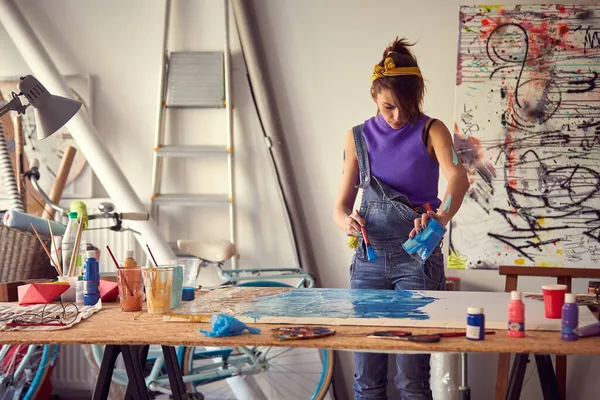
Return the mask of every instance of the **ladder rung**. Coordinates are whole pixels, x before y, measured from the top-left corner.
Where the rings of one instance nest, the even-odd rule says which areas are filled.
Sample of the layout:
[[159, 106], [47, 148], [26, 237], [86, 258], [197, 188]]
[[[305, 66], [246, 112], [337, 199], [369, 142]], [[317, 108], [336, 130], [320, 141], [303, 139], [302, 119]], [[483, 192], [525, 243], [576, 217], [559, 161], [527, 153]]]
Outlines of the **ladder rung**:
[[190, 146], [174, 145], [167, 145], [159, 147], [156, 151], [157, 155], [163, 157], [180, 157], [184, 158], [204, 156], [227, 155], [229, 152], [226, 146], [214, 145], [194, 145]]
[[153, 202], [156, 205], [178, 205], [187, 206], [208, 205], [229, 204], [230, 202], [229, 197], [224, 194], [161, 194], [154, 197]]

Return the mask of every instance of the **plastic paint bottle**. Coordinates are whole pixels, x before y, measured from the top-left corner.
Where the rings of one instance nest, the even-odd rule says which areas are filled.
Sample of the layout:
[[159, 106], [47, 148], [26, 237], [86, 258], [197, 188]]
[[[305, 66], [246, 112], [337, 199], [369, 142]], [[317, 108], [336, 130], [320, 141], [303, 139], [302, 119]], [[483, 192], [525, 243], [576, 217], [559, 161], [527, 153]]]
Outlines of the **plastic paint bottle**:
[[561, 338], [563, 340], [571, 341], [579, 339], [575, 331], [578, 325], [578, 312], [577, 299], [575, 294], [567, 293], [565, 296], [565, 302], [562, 309]]
[[78, 212], [69, 212], [68, 214], [69, 218], [67, 226], [61, 242], [62, 268], [65, 274], [69, 270], [71, 259], [72, 254], [75, 250], [75, 243], [77, 234], [78, 226]]
[[515, 291], [511, 291], [511, 300], [508, 307], [508, 337], [525, 337], [525, 310], [524, 304], [521, 297], [521, 292]]
[[76, 286], [76, 304], [81, 305], [85, 304], [84, 303], [85, 283], [84, 279], [83, 281], [83, 276], [79, 275], [78, 278]]
[[87, 258], [84, 265], [84, 273], [83, 278], [85, 282], [84, 305], [95, 305], [100, 298], [99, 282], [100, 278], [100, 274], [98, 261], [95, 258], [95, 251], [86, 251]]
[[467, 323], [466, 334], [467, 339], [474, 340], [485, 340], [485, 322], [484, 309], [480, 307], [468, 307]]
[[126, 252], [126, 256], [122, 264], [123, 269], [124, 268], [136, 268], [137, 266], [137, 262], [134, 258], [134, 251], [132, 250], [127, 250]]

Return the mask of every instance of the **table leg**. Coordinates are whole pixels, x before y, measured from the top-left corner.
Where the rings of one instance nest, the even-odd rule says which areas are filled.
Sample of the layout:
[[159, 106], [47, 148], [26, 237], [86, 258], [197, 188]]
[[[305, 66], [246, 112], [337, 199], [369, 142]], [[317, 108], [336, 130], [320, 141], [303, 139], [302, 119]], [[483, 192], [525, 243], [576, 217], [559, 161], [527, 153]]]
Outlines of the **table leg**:
[[550, 355], [536, 355], [535, 357], [541, 386], [544, 400], [559, 400], [563, 398], [559, 392], [558, 384]]
[[119, 345], [107, 345], [105, 348], [95, 388], [93, 395], [93, 400], [104, 400], [108, 398], [115, 363], [121, 350]]
[[136, 393], [133, 395], [136, 400], [149, 400], [148, 390], [147, 390], [143, 374], [143, 370], [139, 360], [139, 349], [136, 349], [136, 346], [129, 346], [123, 345], [121, 348], [128, 378], [128, 386], [127, 393]]
[[495, 400], [503, 400], [507, 391], [510, 369], [510, 365], [511, 353], [499, 353], [498, 356], [497, 374], [495, 392]]
[[[133, 359], [138, 361], [138, 363], [141, 367], [142, 375], [143, 377], [145, 365], [149, 349], [149, 345], [143, 345], [141, 346], [131, 346]], [[133, 399], [134, 400], [137, 398], [136, 385], [132, 384], [128, 384], [126, 391], [125, 398], [127, 400]]]
[[505, 400], [519, 400], [522, 388], [524, 377], [526, 371], [527, 365], [529, 359], [529, 355], [525, 353], [519, 353], [515, 355], [512, 369], [510, 373], [508, 388], [505, 394]]
[[567, 364], [567, 356], [563, 355], [559, 355], [561, 356], [556, 356], [556, 378], [560, 394], [563, 399], [566, 399], [566, 386]]
[[[508, 385], [511, 353], [500, 353], [498, 359], [497, 374], [495, 392], [495, 400], [502, 400], [505, 396], [508, 389]], [[518, 275], [511, 274], [506, 276], [505, 287], [505, 292], [510, 292], [517, 289], [518, 279]]]
[[186, 393], [186, 389], [183, 380], [180, 366], [179, 366], [175, 349], [173, 346], [162, 346], [162, 349], [164, 356], [168, 374], [170, 384], [173, 398], [175, 400], [180, 400], [184, 398]]

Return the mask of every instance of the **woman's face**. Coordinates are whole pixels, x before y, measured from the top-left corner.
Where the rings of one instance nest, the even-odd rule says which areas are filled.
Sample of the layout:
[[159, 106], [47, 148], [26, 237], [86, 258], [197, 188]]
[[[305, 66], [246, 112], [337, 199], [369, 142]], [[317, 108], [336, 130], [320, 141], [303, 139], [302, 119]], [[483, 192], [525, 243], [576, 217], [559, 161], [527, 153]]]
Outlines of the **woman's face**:
[[401, 110], [396, 104], [392, 91], [389, 89], [383, 88], [373, 95], [373, 99], [377, 105], [379, 111], [387, 123], [394, 129], [399, 129], [406, 124], [406, 120]]

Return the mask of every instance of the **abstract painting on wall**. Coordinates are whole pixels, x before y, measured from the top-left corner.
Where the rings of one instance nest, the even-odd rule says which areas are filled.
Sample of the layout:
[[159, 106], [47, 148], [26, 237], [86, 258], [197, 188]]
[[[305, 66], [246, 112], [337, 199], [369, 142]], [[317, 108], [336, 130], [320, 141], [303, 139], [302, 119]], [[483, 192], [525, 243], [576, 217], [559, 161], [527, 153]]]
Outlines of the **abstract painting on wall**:
[[449, 268], [496, 268], [500, 265], [512, 265], [593, 268], [600, 264], [600, 4], [575, 5], [534, 5], [462, 6], [460, 10], [454, 136], [456, 150], [468, 171], [471, 185], [462, 207], [453, 219], [450, 235]]

